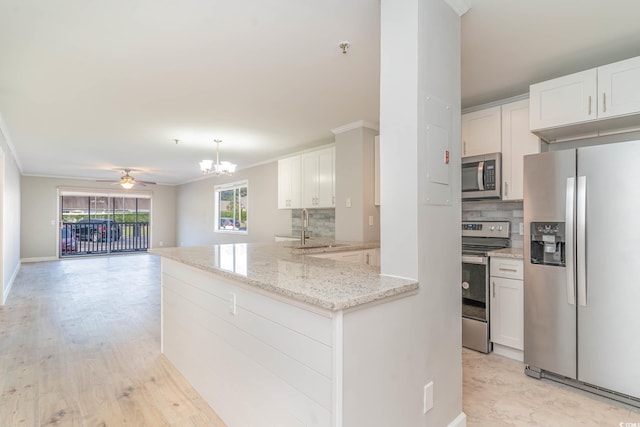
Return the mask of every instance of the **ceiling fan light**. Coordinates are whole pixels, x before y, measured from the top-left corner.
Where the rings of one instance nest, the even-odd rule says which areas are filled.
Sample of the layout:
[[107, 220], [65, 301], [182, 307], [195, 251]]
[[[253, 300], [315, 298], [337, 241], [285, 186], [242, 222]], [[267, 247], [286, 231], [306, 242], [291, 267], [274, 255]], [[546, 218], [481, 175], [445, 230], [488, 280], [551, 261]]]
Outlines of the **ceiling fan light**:
[[124, 181], [123, 183], [122, 181], [120, 185], [125, 189], [128, 190], [134, 187], [134, 183], [133, 183], [129, 181]]

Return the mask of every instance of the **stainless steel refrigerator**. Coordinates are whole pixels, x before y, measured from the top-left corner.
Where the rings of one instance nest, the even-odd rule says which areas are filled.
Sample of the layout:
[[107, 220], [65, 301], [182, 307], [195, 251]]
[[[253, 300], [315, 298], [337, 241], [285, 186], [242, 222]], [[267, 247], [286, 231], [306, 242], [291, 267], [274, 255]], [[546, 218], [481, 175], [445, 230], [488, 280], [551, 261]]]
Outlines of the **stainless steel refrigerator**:
[[530, 155], [524, 158], [524, 218], [525, 224], [524, 273], [524, 358], [527, 375], [548, 377], [607, 395], [637, 406], [640, 402], [640, 140]]

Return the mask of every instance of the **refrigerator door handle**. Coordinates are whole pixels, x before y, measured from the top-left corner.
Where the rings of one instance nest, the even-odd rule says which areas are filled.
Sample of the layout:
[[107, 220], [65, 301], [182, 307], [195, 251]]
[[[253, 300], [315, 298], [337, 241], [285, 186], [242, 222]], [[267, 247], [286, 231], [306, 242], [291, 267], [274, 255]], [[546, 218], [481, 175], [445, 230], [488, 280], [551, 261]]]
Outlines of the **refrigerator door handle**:
[[587, 306], [586, 262], [586, 180], [586, 176], [579, 176], [577, 181], [576, 214], [576, 224], [577, 264], [577, 284], [578, 302], [579, 306]]
[[574, 209], [575, 203], [575, 178], [570, 176], [567, 180], [566, 185], [565, 228], [566, 252], [565, 256], [566, 260], [566, 283], [567, 301], [569, 305], [575, 305], [575, 289], [574, 248], [574, 221], [575, 213]]
[[478, 161], [477, 178], [478, 190], [483, 192], [484, 188], [484, 161], [480, 161], [479, 163]]

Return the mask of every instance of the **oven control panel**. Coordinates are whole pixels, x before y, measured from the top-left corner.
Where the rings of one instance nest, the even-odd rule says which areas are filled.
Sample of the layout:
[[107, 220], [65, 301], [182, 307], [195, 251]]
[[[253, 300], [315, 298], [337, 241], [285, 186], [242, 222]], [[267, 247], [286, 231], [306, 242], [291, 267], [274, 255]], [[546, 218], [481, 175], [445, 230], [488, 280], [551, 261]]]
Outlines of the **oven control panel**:
[[510, 221], [464, 221], [462, 224], [462, 236], [491, 237], [497, 237], [508, 238], [510, 235]]

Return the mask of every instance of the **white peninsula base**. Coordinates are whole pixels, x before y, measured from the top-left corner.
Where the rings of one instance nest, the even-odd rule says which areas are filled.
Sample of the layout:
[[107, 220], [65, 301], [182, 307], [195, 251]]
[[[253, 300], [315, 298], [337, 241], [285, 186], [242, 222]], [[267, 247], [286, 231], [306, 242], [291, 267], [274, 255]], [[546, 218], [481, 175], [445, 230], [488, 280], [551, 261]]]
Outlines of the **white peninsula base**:
[[405, 340], [397, 338], [407, 326], [412, 297], [417, 290], [342, 310], [330, 310], [271, 293], [218, 274], [193, 267], [170, 259], [162, 258], [162, 351], [226, 423], [229, 427], [242, 426], [375, 426], [378, 412], [404, 396], [394, 394], [394, 390], [382, 390], [376, 384], [379, 377], [393, 375], [393, 365], [410, 352]]

